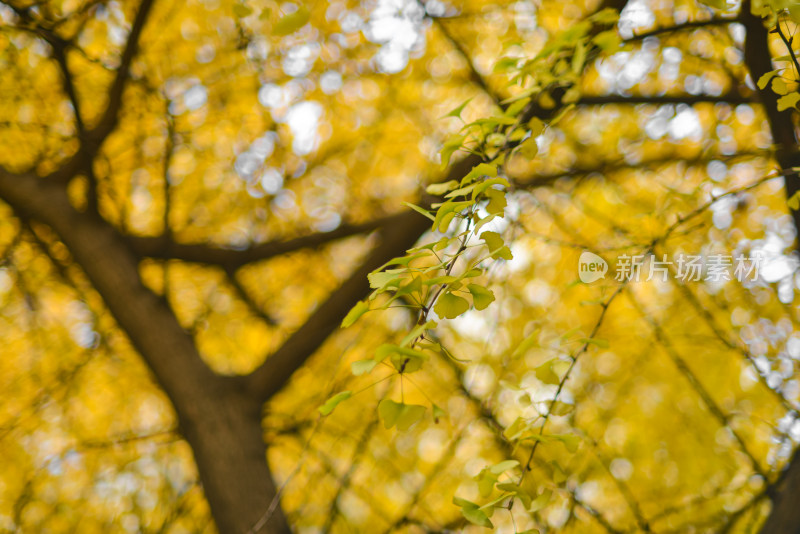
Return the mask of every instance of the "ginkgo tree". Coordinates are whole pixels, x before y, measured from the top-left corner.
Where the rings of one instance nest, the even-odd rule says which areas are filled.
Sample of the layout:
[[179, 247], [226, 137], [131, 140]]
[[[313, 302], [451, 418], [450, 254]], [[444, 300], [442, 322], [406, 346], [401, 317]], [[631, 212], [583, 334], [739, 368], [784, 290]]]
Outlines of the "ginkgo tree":
[[[577, 2], [393, 0], [278, 3], [269, 0], [137, 1], [1, 2], [0, 200], [0, 329], [4, 340], [0, 432], [0, 530], [27, 532], [439, 532], [443, 531], [560, 532], [793, 532], [800, 526], [800, 455], [797, 308], [798, 148], [796, 128], [800, 67], [794, 42], [799, 13], [794, 2], [594, 1]], [[590, 282], [579, 277], [584, 253], [607, 266]]]

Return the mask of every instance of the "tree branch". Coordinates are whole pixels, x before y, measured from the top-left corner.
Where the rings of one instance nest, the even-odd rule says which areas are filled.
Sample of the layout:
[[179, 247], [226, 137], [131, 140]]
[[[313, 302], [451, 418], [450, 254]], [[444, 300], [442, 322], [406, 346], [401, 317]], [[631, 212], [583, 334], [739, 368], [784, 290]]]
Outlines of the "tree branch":
[[692, 105], [702, 103], [727, 103], [735, 105], [746, 103], [754, 103], [756, 99], [742, 95], [737, 92], [730, 92], [722, 95], [687, 95], [689, 94], [644, 96], [636, 95], [599, 95], [595, 96], [585, 95], [580, 98], [576, 104], [580, 106], [588, 106], [610, 104], [626, 104], [631, 105], [648, 104], [652, 105], [683, 104]]
[[82, 141], [85, 135], [85, 127], [83, 122], [80, 104], [78, 99], [73, 81], [72, 75], [69, 69], [66, 56], [67, 43], [60, 39], [54, 35], [50, 35], [50, 38], [46, 37], [45, 38], [52, 48], [53, 52], [53, 57], [59, 66], [61, 72], [64, 91], [71, 103], [75, 117], [75, 122], [79, 137]]
[[[72, 207], [65, 190], [56, 184], [39, 179], [33, 174], [13, 174], [0, 167], [0, 195], [20, 217], [33, 219], [50, 227], [68, 248], [76, 262], [84, 269], [93, 286], [103, 297], [110, 311], [131, 339], [171, 397], [179, 390], [177, 397], [190, 398], [197, 396], [179, 375], [187, 373], [200, 383], [209, 383], [221, 380], [202, 361], [190, 336], [186, 334], [166, 305], [143, 285], [138, 274], [138, 261], [109, 224], [93, 215], [79, 212]], [[154, 331], [151, 322], [156, 317], [160, 317], [160, 334]]]
[[367, 274], [412, 246], [426, 229], [430, 228], [430, 221], [412, 210], [397, 216], [393, 224], [385, 226], [380, 234], [381, 241], [368, 257], [344, 283], [328, 297], [326, 301], [313, 312], [311, 316], [285, 343], [248, 377], [248, 389], [261, 400], [267, 400], [284, 386], [295, 370], [299, 368], [340, 325], [342, 319], [352, 307], [369, 292]]
[[92, 140], [96, 145], [95, 150], [99, 147], [116, 126], [122, 102], [123, 93], [130, 76], [130, 70], [131, 64], [138, 50], [140, 38], [154, 2], [154, 0], [142, 0], [138, 11], [131, 27], [115, 78], [109, 90], [107, 106], [100, 120], [89, 133]]
[[493, 98], [498, 105], [500, 105], [500, 99], [490, 87], [487, 80], [484, 77], [477, 69], [469, 53], [461, 42], [457, 40], [447, 27], [447, 25], [444, 21], [450, 19], [441, 17], [431, 17], [435, 25], [443, 35], [453, 46], [466, 62], [470, 75], [470, 80], [488, 95]]
[[298, 237], [283, 241], [271, 241], [243, 249], [224, 248], [207, 244], [199, 244], [177, 243], [166, 235], [154, 237], [126, 236], [127, 240], [132, 249], [140, 256], [158, 259], [174, 259], [189, 262], [220, 266], [232, 272], [247, 264], [265, 260], [281, 255], [307, 248], [315, 248], [340, 239], [367, 233], [386, 226], [394, 225], [406, 215], [405, 212], [356, 224], [345, 224], [332, 231], [316, 233]]
[[652, 29], [624, 40], [624, 42], [634, 42], [643, 40], [649, 37], [656, 36], [667, 33], [673, 33], [712, 26], [729, 24], [731, 23], [740, 22], [739, 17], [730, 17], [726, 18], [714, 18], [706, 20], [696, 21], [691, 21], [677, 25]]

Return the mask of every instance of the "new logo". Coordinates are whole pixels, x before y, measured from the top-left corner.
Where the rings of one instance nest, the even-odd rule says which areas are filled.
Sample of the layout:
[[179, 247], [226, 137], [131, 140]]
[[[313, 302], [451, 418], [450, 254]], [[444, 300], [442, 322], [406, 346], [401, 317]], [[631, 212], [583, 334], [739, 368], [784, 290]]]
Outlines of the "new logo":
[[582, 282], [588, 284], [605, 277], [608, 270], [608, 264], [603, 258], [589, 251], [584, 251], [579, 258], [579, 277]]

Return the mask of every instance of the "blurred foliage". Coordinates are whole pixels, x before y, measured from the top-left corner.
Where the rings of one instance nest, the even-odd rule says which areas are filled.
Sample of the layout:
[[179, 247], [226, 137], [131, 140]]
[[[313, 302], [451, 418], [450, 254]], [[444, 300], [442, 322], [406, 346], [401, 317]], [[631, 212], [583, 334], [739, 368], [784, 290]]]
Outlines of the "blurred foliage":
[[[385, 344], [401, 345], [420, 317], [406, 306], [369, 314], [332, 336], [265, 409], [264, 434], [285, 511], [297, 532], [370, 532], [479, 531], [491, 509], [476, 508], [510, 492], [530, 461], [515, 507], [502, 500], [490, 520], [499, 532], [754, 531], [769, 509], [765, 495], [800, 438], [796, 407], [800, 400], [795, 232], [777, 176], [768, 126], [743, 60], [744, 29], [733, 14], [688, 1], [628, 1], [617, 24], [622, 47], [608, 34], [604, 51], [574, 73], [569, 111], [522, 143], [503, 165], [505, 216], [487, 225], [510, 247], [475, 276], [495, 301], [468, 312], [433, 311], [457, 319], [439, 321], [428, 342], [446, 347], [449, 354], [430, 354], [412, 377], [395, 366], [364, 364]], [[377, 220], [422, 200], [425, 188], [445, 178], [440, 150], [465, 123], [498, 115], [498, 104], [524, 90], [508, 82], [524, 60], [535, 57], [551, 39], [598, 12], [597, 2], [391, 0], [278, 3], [267, 0], [156, 2], [146, 26], [116, 127], [93, 163], [99, 213], [122, 233], [239, 249]], [[26, 532], [214, 532], [187, 443], [178, 434], [172, 408], [66, 248], [47, 227], [14, 215], [5, 204], [0, 206], [0, 335], [4, 341], [0, 369], [0, 530]], [[45, 175], [75, 155], [81, 128], [97, 125], [138, 1], [65, 1], [0, 5], [0, 164]], [[217, 266], [158, 259], [143, 260], [140, 273], [150, 288], [168, 301], [210, 367], [222, 374], [248, 373], [280, 346], [360, 263], [376, 239], [365, 233], [244, 266], [233, 277]], [[768, 259], [756, 280], [618, 282], [612, 275], [621, 255], [763, 255]], [[610, 262], [609, 276], [592, 284], [577, 283], [579, 255], [588, 249]], [[40, 29], [66, 42], [65, 59], [73, 76], [75, 101], [64, 92], [58, 62]], [[76, 206], [86, 202], [88, 176], [69, 185]], [[458, 235], [431, 231], [424, 242], [435, 243]], [[534, 101], [544, 109], [555, 106], [545, 92]], [[787, 54], [773, 33], [775, 57]], [[793, 35], [796, 24], [787, 17], [780, 22]], [[789, 57], [775, 64], [792, 72]]]

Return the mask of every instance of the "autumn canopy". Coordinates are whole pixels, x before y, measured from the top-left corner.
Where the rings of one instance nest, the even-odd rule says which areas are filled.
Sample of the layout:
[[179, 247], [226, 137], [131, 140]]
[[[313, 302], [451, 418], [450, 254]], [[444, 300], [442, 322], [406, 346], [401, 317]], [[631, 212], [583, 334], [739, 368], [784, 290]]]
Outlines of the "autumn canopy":
[[310, 2], [261, 0], [11, 0], [0, 6], [0, 533], [411, 533], [800, 532], [800, 300], [799, 51], [800, 5], [789, 0], [513, 0], [315, 0]]

